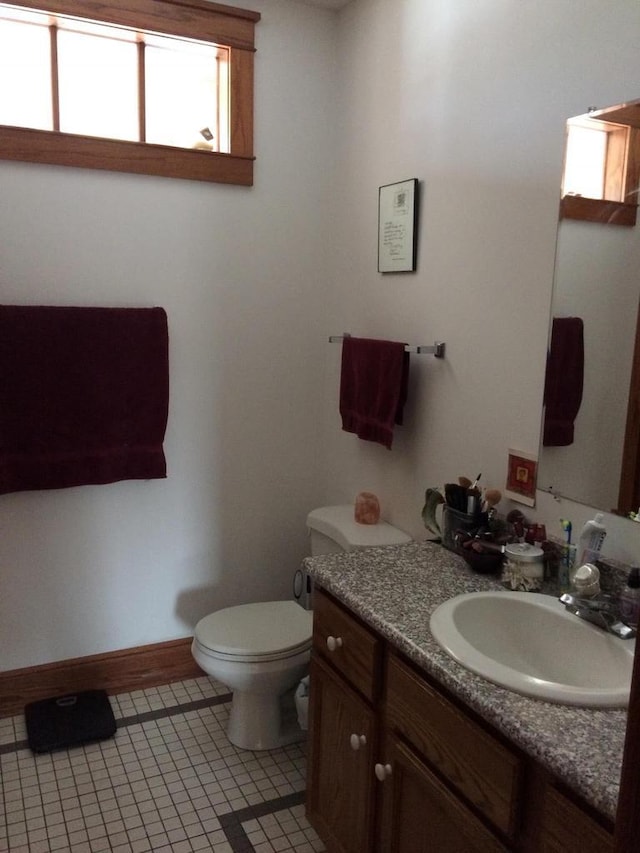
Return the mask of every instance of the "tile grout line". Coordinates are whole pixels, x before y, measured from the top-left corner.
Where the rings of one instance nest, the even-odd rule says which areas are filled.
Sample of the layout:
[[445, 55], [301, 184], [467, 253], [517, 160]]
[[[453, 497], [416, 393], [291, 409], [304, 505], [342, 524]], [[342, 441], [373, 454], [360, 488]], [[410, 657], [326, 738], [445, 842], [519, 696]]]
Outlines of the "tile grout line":
[[254, 819], [305, 803], [305, 791], [300, 791], [252, 806], [244, 807], [236, 811], [223, 814], [219, 816], [221, 826], [234, 853], [249, 853], [254, 849], [241, 823]]
[[174, 706], [149, 711], [120, 718], [116, 720], [116, 726], [119, 728], [187, 713], [191, 711], [198, 710], [226, 703], [231, 701], [232, 695], [231, 692], [217, 696], [205, 698]]
[[0, 756], [2, 755], [9, 754], [28, 748], [28, 742], [25, 738], [25, 740], [16, 741], [11, 743], [0, 745]]

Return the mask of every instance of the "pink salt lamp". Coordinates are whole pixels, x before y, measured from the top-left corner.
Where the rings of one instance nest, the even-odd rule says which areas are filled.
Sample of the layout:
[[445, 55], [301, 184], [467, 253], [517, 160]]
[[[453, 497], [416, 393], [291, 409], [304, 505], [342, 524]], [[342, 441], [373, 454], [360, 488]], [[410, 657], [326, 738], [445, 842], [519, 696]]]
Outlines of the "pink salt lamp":
[[370, 492], [362, 492], [356, 496], [355, 507], [355, 522], [362, 524], [377, 524], [380, 518], [380, 508], [379, 501], [376, 495]]

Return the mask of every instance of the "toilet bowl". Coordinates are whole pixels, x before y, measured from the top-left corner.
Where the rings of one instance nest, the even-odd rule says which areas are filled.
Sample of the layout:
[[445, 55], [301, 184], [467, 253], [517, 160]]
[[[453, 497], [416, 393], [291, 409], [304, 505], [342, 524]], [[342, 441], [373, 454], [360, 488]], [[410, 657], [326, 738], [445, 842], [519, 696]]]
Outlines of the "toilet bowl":
[[[195, 628], [191, 650], [196, 663], [209, 675], [229, 687], [233, 693], [227, 730], [228, 739], [239, 748], [253, 750], [273, 749], [303, 739], [306, 733], [296, 722], [293, 698], [291, 704], [292, 713], [289, 722], [281, 701], [308, 672], [312, 633], [312, 613], [299, 604], [311, 605], [311, 581], [305, 575], [303, 587], [294, 586], [294, 595], [301, 601], [278, 601], [244, 604], [217, 611], [201, 619]], [[400, 544], [412, 541], [408, 535], [389, 524], [363, 525], [355, 523], [353, 506], [333, 506], [312, 511], [307, 518], [312, 556], [383, 545]], [[300, 591], [304, 587], [310, 591], [304, 599]]]
[[220, 610], [203, 618], [196, 626], [192, 646], [192, 653], [195, 660], [206, 673], [229, 687], [233, 694], [226, 735], [233, 744], [243, 749], [258, 750], [273, 749], [301, 739], [304, 734], [293, 718], [288, 726], [281, 710], [281, 697], [296, 685], [308, 670], [312, 630], [312, 614], [304, 610], [294, 601], [276, 601], [241, 605]]

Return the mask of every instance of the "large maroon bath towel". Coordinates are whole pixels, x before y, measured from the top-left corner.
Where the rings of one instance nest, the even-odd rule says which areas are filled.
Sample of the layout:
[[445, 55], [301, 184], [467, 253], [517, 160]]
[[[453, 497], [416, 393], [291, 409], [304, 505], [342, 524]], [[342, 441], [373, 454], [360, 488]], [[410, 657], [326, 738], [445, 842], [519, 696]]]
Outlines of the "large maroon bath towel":
[[168, 411], [168, 336], [166, 312], [160, 308], [115, 308], [20, 306], [0, 306], [0, 493], [107, 483], [127, 479], [166, 478], [166, 464], [163, 447]]

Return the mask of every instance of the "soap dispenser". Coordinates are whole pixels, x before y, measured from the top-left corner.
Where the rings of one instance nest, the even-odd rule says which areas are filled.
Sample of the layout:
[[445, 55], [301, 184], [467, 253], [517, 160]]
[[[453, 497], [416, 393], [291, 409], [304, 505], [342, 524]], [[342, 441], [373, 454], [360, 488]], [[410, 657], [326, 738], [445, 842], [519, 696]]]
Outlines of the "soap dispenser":
[[633, 566], [628, 576], [627, 583], [620, 595], [620, 610], [623, 621], [630, 627], [637, 628], [640, 617], [640, 567]]

